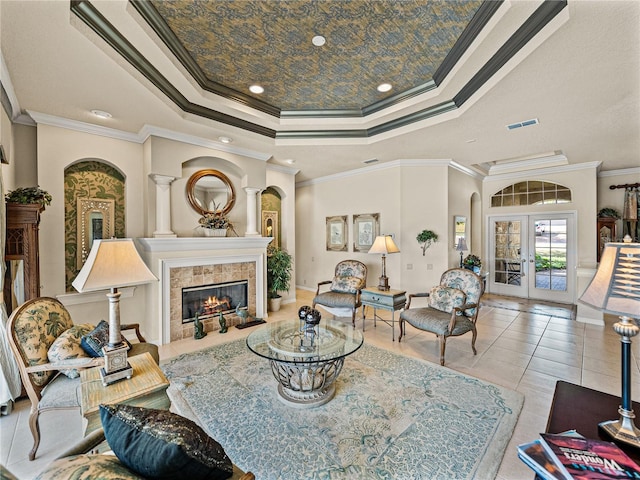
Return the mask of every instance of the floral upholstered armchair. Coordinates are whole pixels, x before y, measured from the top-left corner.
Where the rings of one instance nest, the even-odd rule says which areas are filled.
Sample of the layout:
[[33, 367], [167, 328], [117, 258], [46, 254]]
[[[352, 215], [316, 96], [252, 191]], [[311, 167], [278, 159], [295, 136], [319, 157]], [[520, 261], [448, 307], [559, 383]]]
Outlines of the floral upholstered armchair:
[[[33, 447], [29, 453], [29, 459], [34, 460], [40, 441], [39, 414], [44, 411], [52, 409], [79, 409], [80, 389], [79, 369], [105, 365], [99, 347], [101, 341], [107, 342], [108, 332], [105, 337], [103, 326], [108, 329], [106, 322], [101, 322], [98, 326], [88, 323], [75, 325], [64, 305], [54, 298], [46, 297], [37, 297], [26, 302], [12, 312], [6, 326], [10, 346], [16, 360], [23, 385], [31, 402], [29, 425], [34, 441]], [[134, 329], [139, 343], [132, 343], [128, 355], [132, 356], [147, 352], [158, 362], [159, 358], [157, 346], [146, 342], [140, 333], [138, 324], [121, 325], [121, 330]], [[87, 346], [81, 346], [83, 340], [87, 340]], [[92, 350], [91, 354], [83, 349]]]
[[[365, 264], [359, 261], [353, 260], [345, 260], [337, 263], [333, 280], [319, 282], [312, 306], [320, 305], [334, 315], [340, 315], [340, 312], [349, 311], [352, 319], [352, 325], [355, 326], [355, 317], [357, 309], [361, 306], [360, 296], [361, 290], [366, 286], [367, 268]], [[330, 285], [329, 290], [321, 293], [321, 287]]]
[[[410, 294], [405, 309], [400, 316], [400, 342], [405, 332], [405, 322], [418, 329], [434, 333], [440, 340], [440, 364], [444, 365], [446, 342], [447, 337], [463, 335], [468, 332], [472, 332], [472, 348], [474, 355], [477, 354], [475, 343], [477, 335], [476, 323], [480, 306], [480, 299], [484, 291], [484, 283], [479, 275], [468, 269], [454, 268], [444, 272], [441, 277], [440, 284], [432, 288], [429, 293]], [[416, 297], [428, 297], [428, 307], [411, 308], [411, 300]]]

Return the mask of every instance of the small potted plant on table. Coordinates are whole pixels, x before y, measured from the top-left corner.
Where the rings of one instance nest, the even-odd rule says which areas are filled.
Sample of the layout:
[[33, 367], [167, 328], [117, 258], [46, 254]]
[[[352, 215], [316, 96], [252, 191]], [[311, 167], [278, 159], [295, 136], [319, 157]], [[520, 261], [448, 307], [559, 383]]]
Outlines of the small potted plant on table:
[[481, 268], [482, 264], [480, 259], [477, 255], [470, 254], [463, 260], [463, 264], [464, 268], [474, 271], [476, 273], [480, 273]]

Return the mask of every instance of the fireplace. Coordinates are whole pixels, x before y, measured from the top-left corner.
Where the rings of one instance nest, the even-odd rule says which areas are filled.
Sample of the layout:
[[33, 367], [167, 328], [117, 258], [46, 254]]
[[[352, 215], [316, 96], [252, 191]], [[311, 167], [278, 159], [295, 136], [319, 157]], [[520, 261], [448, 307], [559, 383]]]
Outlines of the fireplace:
[[220, 314], [235, 313], [237, 308], [247, 310], [248, 306], [248, 280], [244, 280], [191, 287], [182, 288], [182, 324], [189, 323], [194, 321], [196, 313], [201, 320], [216, 317]]

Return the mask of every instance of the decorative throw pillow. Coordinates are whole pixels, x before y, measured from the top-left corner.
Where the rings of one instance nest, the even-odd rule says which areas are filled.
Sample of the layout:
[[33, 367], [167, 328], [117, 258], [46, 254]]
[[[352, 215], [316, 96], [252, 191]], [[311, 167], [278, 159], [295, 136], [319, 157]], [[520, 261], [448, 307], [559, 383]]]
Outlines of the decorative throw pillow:
[[[89, 357], [81, 347], [80, 343], [82, 336], [91, 331], [93, 324], [78, 324], [73, 326], [61, 334], [52, 344], [48, 351], [48, 358], [51, 363], [61, 364], [70, 366], [85, 363]], [[62, 370], [61, 372], [71, 378], [76, 378], [80, 375], [76, 369]]]
[[360, 277], [346, 276], [338, 276], [333, 279], [330, 289], [332, 291], [342, 293], [355, 293], [361, 288], [362, 284], [362, 280]]
[[129, 469], [118, 460], [115, 456], [98, 454], [99, 455], [91, 455], [83, 454], [59, 459], [48, 465], [46, 469], [37, 476], [34, 480], [56, 480], [65, 479], [84, 480], [107, 479], [130, 480], [144, 480], [144, 478]]
[[[109, 325], [105, 320], [101, 320], [93, 330], [83, 336], [80, 343], [83, 350], [91, 357], [100, 357], [104, 356], [102, 348], [108, 344], [109, 340]], [[128, 342], [122, 335], [122, 339], [129, 348], [132, 346]]]
[[187, 479], [192, 480], [207, 479], [212, 480], [229, 478], [233, 472], [233, 465], [220, 444], [207, 435], [205, 431], [192, 421], [168, 411], [151, 409], [123, 404], [100, 405], [100, 414], [107, 442], [120, 461], [138, 474], [148, 478], [171, 480]]
[[429, 306], [440, 311], [451, 313], [455, 307], [461, 306], [465, 303], [466, 297], [465, 293], [458, 289], [444, 286], [436, 286], [431, 289], [428, 300], [429, 302]]

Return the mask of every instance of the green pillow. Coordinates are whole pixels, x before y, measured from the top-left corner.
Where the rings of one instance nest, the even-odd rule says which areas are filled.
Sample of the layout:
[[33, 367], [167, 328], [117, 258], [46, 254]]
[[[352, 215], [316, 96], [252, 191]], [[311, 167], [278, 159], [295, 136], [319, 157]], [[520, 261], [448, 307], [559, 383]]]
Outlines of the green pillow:
[[210, 437], [197, 424], [190, 420], [165, 410], [150, 409], [123, 404], [100, 405], [100, 414], [107, 442], [120, 461], [138, 474], [148, 478], [167, 480], [206, 480], [227, 479], [233, 474], [233, 465], [220, 444]]

